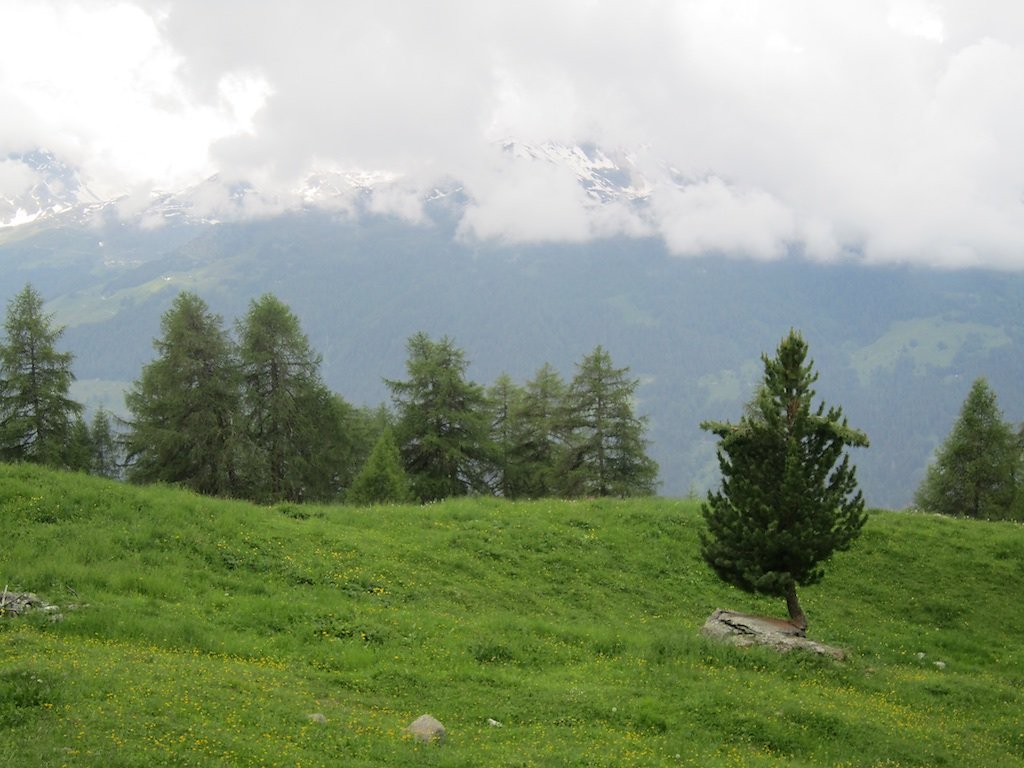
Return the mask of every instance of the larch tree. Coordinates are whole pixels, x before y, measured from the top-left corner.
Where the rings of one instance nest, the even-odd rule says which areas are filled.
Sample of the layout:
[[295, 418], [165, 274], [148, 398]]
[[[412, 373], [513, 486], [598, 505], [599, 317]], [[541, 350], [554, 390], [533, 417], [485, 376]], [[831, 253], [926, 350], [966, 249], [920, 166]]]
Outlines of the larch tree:
[[66, 465], [74, 427], [81, 415], [82, 406], [70, 398], [69, 391], [74, 378], [71, 368], [73, 357], [72, 353], [56, 351], [64, 328], [53, 326], [53, 316], [44, 312], [42, 298], [31, 285], [27, 286], [8, 303], [4, 329], [7, 336], [0, 345], [0, 457], [7, 461], [25, 461], [59, 467]]
[[243, 379], [243, 402], [251, 451], [246, 468], [248, 495], [260, 501], [301, 501], [305, 499], [325, 500], [335, 496], [344, 426], [344, 410], [323, 383], [319, 370], [321, 358], [312, 348], [297, 318], [285, 304], [272, 295], [266, 294], [252, 302], [246, 315], [238, 324], [239, 352]]
[[422, 331], [408, 338], [407, 380], [384, 380], [390, 390], [397, 417], [395, 432], [406, 471], [409, 475], [415, 496], [423, 502], [475, 492], [491, 492], [487, 482], [493, 462], [486, 397], [483, 387], [466, 379], [467, 362], [464, 353], [447, 337], [434, 341]]
[[589, 496], [636, 496], [653, 494], [657, 484], [658, 464], [647, 455], [648, 442], [645, 438], [646, 418], [634, 415], [633, 399], [640, 380], [628, 378], [629, 368], [615, 368], [608, 352], [599, 346], [579, 364], [564, 398], [561, 422], [565, 440], [558, 465], [558, 483], [562, 494], [570, 497]]
[[141, 375], [126, 395], [126, 404], [130, 415], [125, 443], [128, 479], [134, 482], [162, 482], [178, 484], [200, 493], [211, 495], [237, 495], [239, 482], [238, 471], [242, 447], [242, 436], [239, 421], [240, 391], [235, 349], [219, 315], [212, 313], [204, 301], [193, 292], [181, 292], [161, 318], [161, 337], [153, 342], [158, 357], [143, 368]]
[[986, 519], [1004, 519], [1015, 516], [1021, 480], [1022, 438], [1012, 425], [1004, 421], [994, 393], [984, 378], [975, 380], [949, 436], [940, 447], [915, 495], [915, 503], [923, 509], [941, 514]]
[[517, 497], [540, 498], [557, 495], [560, 486], [557, 480], [557, 465], [565, 442], [564, 417], [564, 403], [567, 387], [557, 370], [546, 362], [526, 384], [512, 414], [516, 426], [510, 460], [517, 469], [517, 481], [514, 492]]
[[522, 466], [516, 454], [516, 448], [520, 440], [521, 423], [519, 417], [524, 391], [515, 384], [507, 373], [502, 373], [486, 393], [490, 416], [490, 438], [494, 449], [493, 478], [489, 483], [496, 494], [505, 498], [515, 498], [521, 495], [525, 479]]
[[791, 622], [804, 632], [808, 621], [797, 597], [797, 587], [817, 583], [824, 575], [823, 563], [835, 552], [847, 549], [859, 534], [866, 520], [862, 495], [857, 488], [855, 468], [850, 464], [847, 446], [868, 446], [867, 435], [849, 427], [840, 408], [813, 407], [815, 372], [807, 357], [808, 347], [799, 333], [792, 331], [780, 344], [774, 359], [763, 355], [764, 381], [738, 423], [704, 422], [701, 426], [719, 437], [717, 455], [722, 478], [720, 490], [709, 493], [702, 510], [706, 528], [701, 535], [701, 555], [721, 579], [746, 591], [785, 598]]

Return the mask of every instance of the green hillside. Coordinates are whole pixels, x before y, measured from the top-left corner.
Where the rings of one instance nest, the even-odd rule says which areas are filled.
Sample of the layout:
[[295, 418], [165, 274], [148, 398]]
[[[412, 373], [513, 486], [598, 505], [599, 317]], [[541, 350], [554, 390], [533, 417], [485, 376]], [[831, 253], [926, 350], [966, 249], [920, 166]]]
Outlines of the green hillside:
[[[1024, 752], [1024, 610], [1024, 527], [885, 512], [874, 512], [859, 543], [832, 563], [824, 583], [801, 593], [814, 638], [849, 649], [847, 663], [716, 646], [698, 636], [699, 627], [716, 606], [781, 615], [783, 605], [752, 598], [717, 582], [696, 555], [700, 514], [695, 503], [663, 500], [506, 503], [491, 498], [400, 508], [267, 507], [208, 499], [165, 488], [139, 488], [24, 466], [0, 466], [0, 587], [31, 592], [61, 607], [61, 622], [42, 614], [0, 619], [0, 764], [7, 766], [541, 766], [1020, 766]], [[404, 726], [427, 711], [448, 726], [445, 745], [419, 745], [403, 737]]]

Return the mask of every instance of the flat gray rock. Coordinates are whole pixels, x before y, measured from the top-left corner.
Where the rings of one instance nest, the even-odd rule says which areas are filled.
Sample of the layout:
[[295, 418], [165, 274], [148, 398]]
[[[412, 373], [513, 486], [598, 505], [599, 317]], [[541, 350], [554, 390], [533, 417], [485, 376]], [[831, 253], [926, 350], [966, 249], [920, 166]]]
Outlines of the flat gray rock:
[[700, 632], [707, 637], [729, 643], [738, 647], [761, 645], [773, 648], [778, 651], [804, 650], [827, 656], [839, 660], [844, 660], [847, 656], [843, 649], [827, 645], [808, 639], [803, 631], [786, 621], [762, 616], [753, 616], [717, 608], [709, 617]]

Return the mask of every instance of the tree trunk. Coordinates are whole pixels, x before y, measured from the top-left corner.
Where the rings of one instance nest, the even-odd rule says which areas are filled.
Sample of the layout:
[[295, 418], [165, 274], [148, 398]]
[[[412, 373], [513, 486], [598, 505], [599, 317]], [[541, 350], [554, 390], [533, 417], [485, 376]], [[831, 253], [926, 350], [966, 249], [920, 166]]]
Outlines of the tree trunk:
[[785, 596], [791, 624], [805, 634], [808, 625], [806, 616], [801, 607], [797, 595], [795, 582], [790, 582], [787, 588]]

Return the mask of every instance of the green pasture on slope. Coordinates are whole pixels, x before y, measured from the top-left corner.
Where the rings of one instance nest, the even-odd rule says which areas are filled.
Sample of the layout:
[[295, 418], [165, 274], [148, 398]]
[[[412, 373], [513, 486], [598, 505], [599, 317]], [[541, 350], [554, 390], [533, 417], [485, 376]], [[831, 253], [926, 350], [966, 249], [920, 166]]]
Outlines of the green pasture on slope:
[[[719, 583], [698, 558], [699, 504], [665, 499], [508, 502], [466, 498], [432, 505], [368, 508], [255, 505], [204, 498], [169, 488], [141, 488], [26, 466], [0, 466], [0, 588], [32, 592], [61, 607], [62, 622], [41, 614], [0, 620], [0, 764], [14, 766], [660, 766], [1019, 766], [1024, 752], [1024, 660], [1019, 640], [1024, 632], [1024, 526], [875, 511], [852, 551], [835, 557], [822, 584], [801, 591], [813, 638], [848, 649], [848, 662], [719, 646], [699, 637], [699, 627], [715, 607], [782, 615], [783, 601], [752, 597]], [[445, 724], [450, 735], [443, 746], [415, 744], [402, 732], [407, 723], [427, 711]]]

